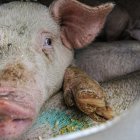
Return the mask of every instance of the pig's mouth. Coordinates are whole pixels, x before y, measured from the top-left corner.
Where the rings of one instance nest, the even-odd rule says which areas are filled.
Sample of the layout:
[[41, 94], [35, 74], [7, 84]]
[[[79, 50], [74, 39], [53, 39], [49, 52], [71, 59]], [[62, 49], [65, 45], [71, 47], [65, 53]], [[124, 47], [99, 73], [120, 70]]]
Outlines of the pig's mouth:
[[[16, 138], [18, 137], [26, 131], [31, 125], [33, 121], [35, 115], [33, 110], [29, 107], [26, 107], [26, 108], [20, 105], [13, 101], [11, 101], [2, 97], [1, 98], [1, 90], [0, 93], [0, 138], [7, 139]], [[3, 91], [2, 91], [3, 94], [5, 92]], [[6, 91], [7, 93], [7, 90]]]

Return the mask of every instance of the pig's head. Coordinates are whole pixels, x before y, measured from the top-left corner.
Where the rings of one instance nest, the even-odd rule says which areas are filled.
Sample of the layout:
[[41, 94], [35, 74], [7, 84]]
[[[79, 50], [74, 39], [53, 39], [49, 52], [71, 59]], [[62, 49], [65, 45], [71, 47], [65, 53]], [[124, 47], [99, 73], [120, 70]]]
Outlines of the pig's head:
[[49, 9], [45, 6], [39, 4], [26, 2], [14, 2], [6, 4], [0, 6], [0, 139], [7, 139], [16, 138], [25, 132], [31, 125], [34, 121], [41, 107], [45, 101], [47, 99], [61, 87], [65, 70], [70, 64], [73, 58], [73, 48], [81, 48], [91, 42], [95, 37], [103, 26], [106, 17], [114, 5], [110, 3], [95, 7], [88, 7], [74, 0], [57, 0], [51, 5]]

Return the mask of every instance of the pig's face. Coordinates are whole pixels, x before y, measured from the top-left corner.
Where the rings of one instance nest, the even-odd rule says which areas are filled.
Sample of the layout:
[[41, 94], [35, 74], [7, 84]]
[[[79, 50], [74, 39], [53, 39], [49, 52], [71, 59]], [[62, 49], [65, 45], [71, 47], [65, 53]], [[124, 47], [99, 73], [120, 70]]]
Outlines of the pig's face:
[[[73, 0], [69, 1], [58, 0], [53, 4], [49, 10], [44, 6], [39, 4], [22, 2], [14, 2], [0, 6], [0, 138], [7, 139], [16, 138], [24, 132], [27, 128], [31, 126], [37, 115], [42, 105], [45, 101], [47, 99], [61, 87], [65, 70], [70, 64], [73, 58], [73, 50], [67, 48], [77, 47], [81, 47], [85, 45], [91, 41], [99, 31], [99, 27], [101, 28], [105, 20], [105, 16], [110, 12], [113, 6], [112, 4], [107, 4], [103, 6], [97, 8], [93, 8], [85, 6]], [[84, 17], [76, 14], [79, 8], [81, 14], [86, 13], [84, 15], [92, 17], [88, 23], [89, 26], [92, 27], [91, 25], [96, 25], [94, 30], [88, 30], [88, 32], [82, 32], [87, 29], [87, 25], [82, 20], [73, 20], [73, 15], [76, 15], [78, 17]], [[99, 12], [99, 18], [98, 16], [97, 21], [92, 23], [92, 20], [96, 20], [97, 14]], [[71, 7], [65, 8], [64, 8], [67, 3]], [[72, 14], [72, 16], [69, 9], [73, 9]], [[78, 37], [78, 31], [81, 31], [79, 35]], [[83, 22], [82, 28], [80, 27]], [[78, 24], [74, 23], [77, 21]], [[86, 14], [89, 12], [91, 14]], [[82, 33], [84, 36], [83, 38]]]
[[73, 54], [69, 49], [65, 48], [62, 44], [60, 37], [59, 27], [54, 21], [51, 17], [46, 7], [38, 4], [31, 3], [27, 3], [13, 2], [14, 3], [7, 4], [0, 7], [0, 72], [0, 133], [0, 137], [4, 136], [8, 137], [20, 135], [25, 129], [25, 128], [31, 124], [43, 103], [46, 99], [60, 88], [62, 83], [64, 72], [66, 68], [71, 62]]

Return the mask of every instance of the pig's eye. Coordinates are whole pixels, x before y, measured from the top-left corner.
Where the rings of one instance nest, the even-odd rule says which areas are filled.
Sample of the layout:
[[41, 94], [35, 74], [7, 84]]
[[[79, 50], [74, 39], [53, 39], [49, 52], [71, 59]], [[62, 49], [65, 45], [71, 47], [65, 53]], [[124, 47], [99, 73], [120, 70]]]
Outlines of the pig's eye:
[[45, 38], [44, 42], [43, 47], [48, 48], [50, 48], [51, 50], [52, 46], [52, 42], [51, 38]]

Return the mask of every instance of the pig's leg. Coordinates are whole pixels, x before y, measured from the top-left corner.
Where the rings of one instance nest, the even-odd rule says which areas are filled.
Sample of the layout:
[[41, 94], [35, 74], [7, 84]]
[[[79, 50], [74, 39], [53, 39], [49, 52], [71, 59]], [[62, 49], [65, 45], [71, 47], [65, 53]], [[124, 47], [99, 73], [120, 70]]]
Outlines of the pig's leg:
[[98, 83], [90, 78], [88, 75], [76, 67], [75, 66], [71, 66], [66, 70], [64, 80], [64, 98], [67, 105], [70, 106], [76, 105], [81, 111], [88, 115], [93, 119], [97, 121], [104, 121], [113, 118], [114, 114], [111, 108], [110, 108], [105, 100], [105, 93]]
[[[88, 73], [94, 79], [95, 79], [100, 82], [107, 81], [114, 78], [131, 73], [135, 71], [140, 70], [140, 49], [139, 45], [140, 46], [139, 42], [133, 41], [124, 41], [124, 42], [102, 43], [96, 43], [91, 47], [81, 50], [79, 50], [77, 54], [76, 52], [76, 57], [75, 62], [78, 66]], [[76, 103], [77, 106], [84, 112], [89, 115], [93, 114], [92, 115], [92, 118], [96, 119], [95, 118], [95, 114], [97, 115], [97, 110], [95, 109], [97, 106], [97, 109], [100, 102], [101, 101], [105, 103], [105, 100], [93, 100], [92, 95], [96, 94], [97, 98], [99, 96], [97, 95], [102, 95], [102, 99], [106, 98], [103, 92], [103, 91], [96, 82], [90, 80], [88, 76], [79, 70], [75, 68], [68, 68], [66, 72], [64, 82], [64, 96], [66, 103], [68, 106], [72, 106]], [[86, 91], [86, 97], [88, 97], [88, 101], [95, 102], [93, 103], [97, 105], [91, 108], [96, 110], [96, 111], [95, 111], [88, 113], [89, 109], [87, 108], [87, 104], [81, 103], [85, 106], [83, 106], [79, 103], [80, 97], [85, 98], [85, 89]], [[129, 90], [126, 85], [130, 85], [128, 81], [132, 81], [133, 80], [127, 80], [123, 81], [123, 77], [122, 80], [122, 89], [117, 89], [119, 93], [123, 89], [130, 91], [130, 87]], [[94, 91], [94, 94], [91, 95], [89, 91]], [[107, 82], [109, 87], [112, 83]], [[112, 86], [111, 91], [115, 92], [113, 88]], [[110, 110], [109, 115], [111, 114], [112, 116], [112, 112]], [[119, 79], [117, 83], [116, 85], [119, 85]], [[135, 83], [135, 78], [132, 83]], [[104, 88], [104, 83], [102, 85]], [[100, 105], [101, 109], [103, 108]], [[107, 109], [106, 112], [108, 113]], [[107, 106], [106, 103], [105, 106]], [[94, 118], [93, 116], [94, 113]], [[104, 117], [106, 116], [101, 116]]]

